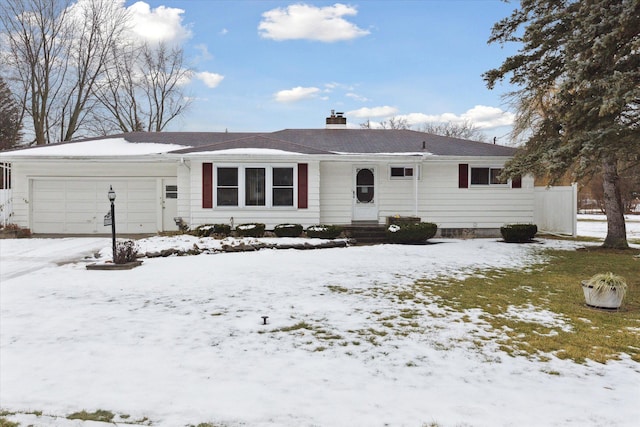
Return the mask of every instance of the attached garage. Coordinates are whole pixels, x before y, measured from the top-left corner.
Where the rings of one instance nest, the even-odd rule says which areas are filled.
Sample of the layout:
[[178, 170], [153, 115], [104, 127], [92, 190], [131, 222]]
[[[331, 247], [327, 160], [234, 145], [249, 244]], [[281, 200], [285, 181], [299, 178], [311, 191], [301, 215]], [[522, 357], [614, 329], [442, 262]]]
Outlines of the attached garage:
[[154, 233], [158, 231], [158, 220], [161, 207], [161, 196], [158, 189], [158, 179], [132, 178], [102, 179], [74, 177], [65, 179], [31, 179], [31, 229], [35, 233], [70, 234], [99, 234], [110, 233], [110, 227], [104, 227], [104, 217], [110, 210], [110, 204], [107, 198], [108, 191], [111, 185], [116, 193], [116, 228], [118, 233]]

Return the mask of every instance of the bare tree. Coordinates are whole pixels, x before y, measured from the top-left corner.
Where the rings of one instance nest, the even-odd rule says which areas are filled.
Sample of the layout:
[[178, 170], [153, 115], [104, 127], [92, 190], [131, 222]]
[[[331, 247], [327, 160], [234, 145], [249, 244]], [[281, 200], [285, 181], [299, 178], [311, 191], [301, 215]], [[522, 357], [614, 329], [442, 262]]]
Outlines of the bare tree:
[[68, 24], [73, 28], [70, 32], [72, 37], [69, 54], [70, 69], [74, 72], [68, 77], [68, 96], [63, 98], [61, 108], [60, 139], [64, 141], [71, 140], [82, 127], [88, 118], [93, 117], [93, 111], [97, 103], [93, 93], [106, 75], [106, 71], [113, 66], [110, 62], [110, 54], [114, 46], [123, 43], [122, 37], [127, 25], [128, 18], [126, 10], [117, 3], [110, 0], [88, 0], [79, 2], [74, 6]]
[[108, 77], [105, 83], [96, 94], [104, 110], [102, 124], [106, 126], [105, 133], [116, 129], [123, 132], [137, 131], [162, 132], [170, 121], [185, 111], [192, 101], [185, 95], [184, 86], [191, 78], [193, 71], [185, 65], [183, 49], [178, 47], [169, 48], [165, 43], [154, 46], [147, 44], [140, 46], [132, 45], [116, 48], [113, 52], [115, 63], [114, 69], [108, 72]]
[[408, 123], [407, 119], [401, 118], [394, 116], [387, 120], [380, 122], [382, 129], [387, 129], [406, 130], [410, 129], [410, 125]]
[[93, 92], [108, 66], [107, 59], [112, 46], [117, 43], [126, 27], [126, 10], [118, 3], [111, 0], [83, 0], [73, 4], [71, 0], [4, 0], [0, 5], [0, 23], [8, 45], [3, 55], [11, 72], [10, 79], [15, 85], [16, 92], [24, 93], [23, 108], [30, 119], [29, 128], [37, 145], [73, 139], [86, 122], [94, 105]]
[[7, 51], [2, 54], [11, 72], [10, 81], [15, 81], [18, 85], [17, 90], [25, 94], [22, 106], [31, 120], [35, 143], [39, 145], [50, 143], [49, 130], [55, 120], [51, 116], [55, 99], [62, 88], [67, 65], [66, 54], [67, 45], [63, 42], [69, 39], [64, 19], [69, 1], [45, 0], [4, 0], [0, 5], [0, 21], [7, 44]]
[[455, 138], [466, 139], [480, 141], [486, 141], [486, 137], [479, 128], [478, 128], [469, 121], [465, 121], [461, 122], [448, 122], [440, 123], [432, 122], [423, 124], [418, 130], [422, 132], [445, 136]]
[[[389, 119], [379, 122], [379, 128], [384, 129], [407, 130], [411, 128], [411, 127], [408, 123], [407, 119], [402, 118], [394, 116]], [[360, 129], [371, 129], [376, 128], [369, 119], [367, 121], [360, 124]]]

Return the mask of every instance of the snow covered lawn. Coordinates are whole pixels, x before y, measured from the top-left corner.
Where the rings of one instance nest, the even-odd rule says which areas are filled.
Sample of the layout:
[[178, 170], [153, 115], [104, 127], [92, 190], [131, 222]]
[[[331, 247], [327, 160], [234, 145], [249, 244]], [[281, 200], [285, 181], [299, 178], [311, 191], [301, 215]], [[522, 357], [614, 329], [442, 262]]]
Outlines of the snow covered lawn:
[[[606, 215], [578, 214], [578, 236], [604, 238], [607, 233]], [[627, 235], [627, 239], [631, 241], [640, 241], [640, 215], [632, 215], [625, 215], [625, 219]]]
[[[595, 363], [579, 364], [552, 357], [547, 363], [504, 354], [495, 343], [479, 348], [471, 342], [487, 326], [477, 313], [467, 313], [467, 320], [434, 304], [425, 304], [409, 332], [382, 334], [377, 318], [402, 315], [403, 303], [373, 289], [392, 287], [402, 289], [420, 278], [463, 277], [488, 268], [525, 268], [543, 260], [540, 251], [546, 248], [576, 248], [576, 243], [543, 239], [539, 244], [509, 245], [492, 239], [462, 240], [434, 240], [434, 244], [418, 246], [384, 245], [312, 250], [279, 250], [147, 259], [142, 266], [130, 271], [87, 271], [82, 256], [109, 247], [109, 239], [75, 239], [0, 240], [0, 407], [4, 411], [21, 413], [6, 418], [35, 426], [95, 426], [99, 424], [64, 419], [72, 411], [104, 409], [118, 414], [117, 421], [149, 419], [153, 426], [183, 426], [207, 423], [224, 426], [420, 426], [434, 422], [441, 426], [635, 426], [640, 418], [640, 365], [627, 358], [604, 365]], [[571, 327], [551, 312], [527, 306], [514, 308], [508, 315], [559, 328]], [[146, 245], [167, 245], [167, 239], [151, 239]], [[42, 410], [43, 416], [24, 414]]]

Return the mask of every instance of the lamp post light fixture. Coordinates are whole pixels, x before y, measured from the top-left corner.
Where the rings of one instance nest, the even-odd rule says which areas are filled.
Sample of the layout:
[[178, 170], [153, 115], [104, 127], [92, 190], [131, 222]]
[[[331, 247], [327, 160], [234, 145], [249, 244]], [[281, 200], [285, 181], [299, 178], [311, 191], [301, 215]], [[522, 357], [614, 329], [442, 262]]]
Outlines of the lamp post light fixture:
[[112, 258], [114, 265], [116, 262], [116, 237], [115, 214], [115, 209], [114, 202], [116, 198], [116, 194], [111, 185], [110, 189], [107, 195], [111, 205], [111, 218], [112, 240]]

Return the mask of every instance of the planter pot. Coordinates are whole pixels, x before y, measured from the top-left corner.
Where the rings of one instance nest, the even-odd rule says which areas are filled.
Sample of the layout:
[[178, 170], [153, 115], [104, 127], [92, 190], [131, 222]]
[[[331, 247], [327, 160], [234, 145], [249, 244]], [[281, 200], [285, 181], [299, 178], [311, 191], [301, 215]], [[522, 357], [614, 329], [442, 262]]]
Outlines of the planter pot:
[[588, 285], [586, 281], [582, 281], [582, 287], [585, 298], [586, 304], [591, 307], [609, 309], [618, 309], [621, 305], [624, 296], [624, 292], [619, 292], [614, 288], [607, 290], [598, 292], [592, 287]]

